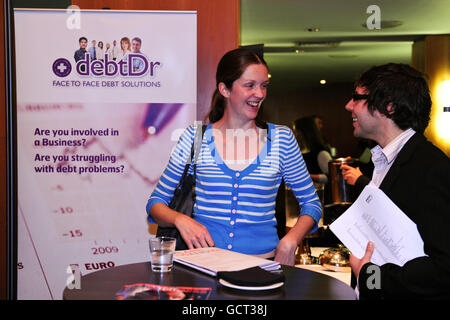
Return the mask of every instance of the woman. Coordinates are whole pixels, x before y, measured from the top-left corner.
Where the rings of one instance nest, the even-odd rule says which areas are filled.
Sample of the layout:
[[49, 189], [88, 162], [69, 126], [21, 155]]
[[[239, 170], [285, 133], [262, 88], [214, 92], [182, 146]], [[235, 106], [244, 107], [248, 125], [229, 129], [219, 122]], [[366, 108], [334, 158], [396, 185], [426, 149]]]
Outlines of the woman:
[[[317, 223], [321, 216], [321, 206], [305, 166], [295, 138], [289, 128], [264, 122], [259, 119], [259, 109], [266, 96], [266, 91], [269, 81], [267, 64], [254, 53], [245, 49], [235, 49], [224, 55], [218, 65], [216, 76], [217, 87], [213, 97], [209, 119], [211, 123], [206, 128], [196, 169], [196, 202], [192, 219], [167, 207], [184, 168], [184, 164], [189, 156], [195, 133], [200, 127], [191, 126], [183, 133], [159, 182], [152, 194], [147, 205], [150, 221], [161, 226], [176, 226], [189, 248], [213, 246], [268, 258], [273, 258], [283, 264], [294, 265], [297, 245], [311, 229], [316, 229]], [[293, 190], [302, 208], [301, 216], [294, 227], [280, 240], [277, 235], [275, 213], [275, 200], [282, 177]]]
[[122, 60], [127, 54], [131, 52], [131, 45], [130, 41], [128, 37], [122, 37], [120, 41], [120, 48], [117, 60]]
[[108, 56], [108, 59], [109, 61], [114, 59], [112, 57], [112, 52], [110, 47], [110, 43], [106, 43], [105, 47], [106, 47], [105, 51], [105, 55]]
[[97, 59], [103, 61], [104, 59], [105, 51], [104, 53], [103, 42], [101, 41], [98, 42], [98, 47], [96, 49], [96, 55]]
[[324, 141], [322, 134], [316, 124], [314, 117], [304, 117], [294, 121], [293, 125], [293, 129], [298, 141], [305, 163], [313, 181], [326, 184], [328, 180], [328, 163], [332, 158], [329, 150]]

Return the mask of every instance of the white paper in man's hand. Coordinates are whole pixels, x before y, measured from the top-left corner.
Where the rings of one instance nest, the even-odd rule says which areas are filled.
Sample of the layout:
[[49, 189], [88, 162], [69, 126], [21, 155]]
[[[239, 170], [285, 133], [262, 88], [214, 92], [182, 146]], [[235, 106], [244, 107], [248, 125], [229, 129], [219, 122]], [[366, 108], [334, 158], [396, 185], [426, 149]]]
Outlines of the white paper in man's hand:
[[364, 254], [368, 242], [371, 241], [375, 244], [375, 249], [370, 261], [378, 265], [382, 265], [386, 263], [393, 263], [402, 266], [408, 261], [421, 256], [425, 256], [423, 248], [423, 242], [418, 231], [415, 223], [408, 217], [378, 188], [374, 185], [368, 184], [353, 205], [348, 209], [337, 219], [330, 226], [331, 230], [356, 257], [361, 258]]

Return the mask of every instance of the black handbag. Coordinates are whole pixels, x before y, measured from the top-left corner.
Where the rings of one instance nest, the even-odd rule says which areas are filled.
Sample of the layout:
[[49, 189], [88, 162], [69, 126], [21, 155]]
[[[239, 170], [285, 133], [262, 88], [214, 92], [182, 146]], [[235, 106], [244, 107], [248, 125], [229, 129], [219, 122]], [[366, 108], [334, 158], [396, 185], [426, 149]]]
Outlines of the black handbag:
[[[191, 148], [191, 154], [185, 166], [184, 171], [177, 186], [174, 191], [174, 194], [168, 206], [172, 209], [188, 216], [192, 216], [193, 208], [195, 201], [196, 166], [197, 158], [200, 152], [202, 139], [207, 125], [202, 125], [201, 138], [199, 138], [199, 130], [198, 130]], [[176, 227], [164, 227], [158, 226], [156, 234], [157, 237], [162, 236], [176, 238], [176, 250], [184, 250], [189, 249]], [[195, 148], [197, 148], [196, 157], [193, 161], [193, 175], [187, 174], [191, 162], [194, 157]]]

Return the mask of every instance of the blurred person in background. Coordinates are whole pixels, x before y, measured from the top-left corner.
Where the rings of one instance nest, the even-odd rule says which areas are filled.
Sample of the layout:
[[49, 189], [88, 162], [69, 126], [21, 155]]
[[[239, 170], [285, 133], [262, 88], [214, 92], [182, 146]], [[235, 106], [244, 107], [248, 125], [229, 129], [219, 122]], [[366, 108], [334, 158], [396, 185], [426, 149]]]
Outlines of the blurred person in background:
[[299, 144], [307, 168], [313, 181], [326, 184], [328, 181], [328, 163], [332, 158], [330, 151], [324, 140], [323, 136], [316, 124], [314, 117], [304, 117], [298, 119], [293, 122], [293, 130]]
[[337, 152], [336, 148], [331, 146], [328, 141], [325, 135], [323, 130], [324, 126], [324, 121], [322, 116], [318, 115], [313, 115], [312, 118], [313, 118], [315, 122], [317, 127], [322, 135], [323, 142], [324, 144], [329, 150], [332, 157], [336, 157], [337, 156]]

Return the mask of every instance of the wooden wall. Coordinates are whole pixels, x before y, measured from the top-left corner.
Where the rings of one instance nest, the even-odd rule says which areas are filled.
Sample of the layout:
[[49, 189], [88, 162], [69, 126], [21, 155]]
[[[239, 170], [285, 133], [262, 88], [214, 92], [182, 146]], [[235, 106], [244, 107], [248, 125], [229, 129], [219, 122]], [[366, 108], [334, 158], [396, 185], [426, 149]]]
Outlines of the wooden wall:
[[322, 117], [324, 122], [323, 132], [329, 143], [333, 146], [337, 148], [338, 156], [345, 156], [359, 157], [359, 151], [357, 147], [358, 141], [353, 135], [353, 129], [351, 115], [345, 108], [346, 103], [348, 102], [353, 91], [353, 83], [340, 83], [336, 84], [328, 84], [321, 86], [306, 88], [293, 92], [287, 92], [280, 88], [269, 86], [267, 97], [263, 108], [263, 116], [266, 120], [291, 127], [294, 120], [305, 116], [318, 115]]

